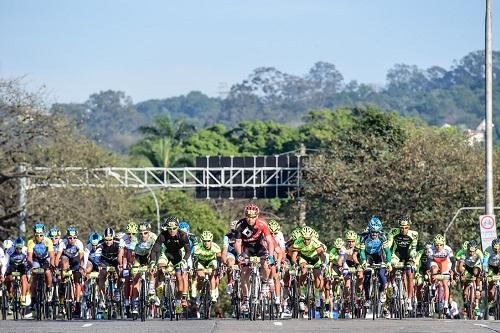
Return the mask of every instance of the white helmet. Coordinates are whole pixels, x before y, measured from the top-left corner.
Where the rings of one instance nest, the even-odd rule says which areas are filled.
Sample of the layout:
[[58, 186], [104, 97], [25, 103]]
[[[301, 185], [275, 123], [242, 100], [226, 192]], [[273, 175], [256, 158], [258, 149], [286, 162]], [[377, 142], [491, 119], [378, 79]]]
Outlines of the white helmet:
[[5, 241], [4, 239], [2, 246], [3, 244], [3, 249], [6, 250], [12, 247], [13, 245], [13, 241], [10, 239], [6, 239]]

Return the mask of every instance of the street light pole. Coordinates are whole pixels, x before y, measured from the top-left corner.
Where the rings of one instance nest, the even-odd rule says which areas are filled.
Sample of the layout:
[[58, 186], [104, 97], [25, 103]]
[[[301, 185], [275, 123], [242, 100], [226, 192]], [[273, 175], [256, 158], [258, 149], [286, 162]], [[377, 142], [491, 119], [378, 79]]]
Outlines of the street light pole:
[[493, 157], [492, 150], [493, 146], [492, 129], [492, 51], [492, 0], [486, 0], [485, 34], [486, 35], [485, 46], [485, 87], [486, 91], [485, 96], [485, 147], [486, 171], [486, 190], [485, 213], [488, 215], [493, 215], [494, 210], [493, 187]]

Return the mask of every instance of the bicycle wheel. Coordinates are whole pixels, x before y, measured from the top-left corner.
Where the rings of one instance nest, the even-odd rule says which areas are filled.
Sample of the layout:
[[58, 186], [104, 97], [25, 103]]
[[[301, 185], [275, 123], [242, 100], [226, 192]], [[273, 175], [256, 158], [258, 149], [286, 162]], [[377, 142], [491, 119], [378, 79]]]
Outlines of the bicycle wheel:
[[239, 280], [235, 280], [233, 285], [232, 302], [233, 307], [233, 311], [237, 320], [239, 320], [241, 315], [240, 300]]
[[204, 290], [204, 312], [203, 310], [204, 315], [204, 319], [208, 320], [210, 317], [211, 298], [210, 291], [210, 284], [209, 280], [207, 280], [205, 281]]
[[401, 321], [404, 317], [405, 313], [405, 305], [404, 290], [402, 278], [398, 279], [398, 296], [397, 300], [398, 304], [398, 317]]
[[496, 282], [495, 289], [495, 320], [500, 320], [500, 287], [498, 282]]
[[379, 289], [378, 282], [378, 277], [377, 275], [374, 271], [372, 274], [372, 278], [371, 276], [373, 289], [372, 290], [372, 308], [373, 320], [375, 320], [379, 315], [379, 308], [378, 289]]
[[294, 278], [291, 282], [291, 298], [292, 314], [292, 318], [297, 319], [298, 319], [299, 315], [299, 297], [298, 293], [297, 280]]
[[[12, 301], [12, 305], [13, 309], [12, 308], [13, 313], [13, 317], [16, 322], [19, 318], [20, 310], [20, 289], [18, 284], [16, 283], [14, 286], [14, 297]], [[7, 306], [8, 309], [8, 301], [6, 300], [7, 303], [4, 304]]]
[[145, 280], [143, 279], [141, 279], [141, 284], [139, 302], [139, 311], [140, 319], [143, 323], [145, 321], [146, 317], [147, 306], [146, 301], [146, 291]]
[[2, 294], [1, 297], [1, 308], [2, 320], [6, 320], [7, 318], [8, 306], [7, 291], [2, 284], [0, 292], [1, 291]]

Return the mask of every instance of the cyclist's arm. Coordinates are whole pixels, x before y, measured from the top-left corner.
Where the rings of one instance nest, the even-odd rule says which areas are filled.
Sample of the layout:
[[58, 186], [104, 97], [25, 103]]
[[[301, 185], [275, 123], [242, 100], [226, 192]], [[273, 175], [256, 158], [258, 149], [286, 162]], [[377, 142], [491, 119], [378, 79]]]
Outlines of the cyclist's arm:
[[274, 241], [273, 236], [269, 234], [269, 235], [266, 236], [266, 239], [268, 247], [269, 255], [273, 256], [275, 251]]
[[59, 266], [60, 258], [63, 252], [63, 248], [62, 245], [61, 245], [59, 250], [55, 256], [53, 264], [55, 265], [53, 266]]
[[156, 262], [160, 256], [161, 248], [162, 245], [164, 241], [164, 236], [162, 232], [156, 239], [151, 251], [150, 258], [150, 262], [152, 263], [156, 263]]
[[324, 249], [321, 247], [319, 247], [316, 251], [320, 258], [322, 263], [325, 264], [327, 264], [327, 257], [326, 257]]
[[295, 266], [297, 263], [298, 251], [293, 251], [291, 257], [291, 261]]
[[119, 268], [122, 267], [123, 260], [124, 254], [124, 249], [123, 247], [119, 247], [117, 259], [119, 260], [117, 260], [118, 262]]

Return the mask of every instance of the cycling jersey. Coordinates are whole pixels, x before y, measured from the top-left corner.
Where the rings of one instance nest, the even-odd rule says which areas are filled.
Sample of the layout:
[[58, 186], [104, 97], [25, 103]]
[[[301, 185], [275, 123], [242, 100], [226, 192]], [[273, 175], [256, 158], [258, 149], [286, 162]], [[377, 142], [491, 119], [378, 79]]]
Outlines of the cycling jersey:
[[69, 244], [69, 240], [65, 239], [63, 239], [59, 246], [59, 252], [64, 256], [69, 258], [70, 259], [78, 259], [79, 261], [79, 255], [84, 252], [84, 247], [82, 242], [78, 239], [77, 239], [73, 245]]
[[483, 259], [483, 254], [481, 250], [477, 249], [476, 250], [473, 255], [470, 255], [468, 250], [464, 249], [462, 249], [457, 252], [456, 256], [455, 256], [457, 260], [463, 260], [465, 265], [469, 267], [480, 267]]
[[300, 257], [304, 258], [305, 259], [310, 259], [318, 257], [318, 249], [323, 248], [322, 243], [315, 238], [312, 238], [309, 244], [307, 246], [304, 242], [304, 240], [302, 237], [297, 239], [294, 243], [292, 247], [292, 251], [297, 252], [299, 253]]
[[38, 263], [45, 262], [49, 257], [49, 253], [54, 252], [52, 240], [44, 237], [42, 241], [38, 242], [33, 238], [28, 241], [27, 246], [27, 254], [32, 253], [32, 257], [34, 262], [40, 262]]
[[162, 231], [159, 236], [154, 243], [153, 248], [151, 252], [151, 261], [156, 262], [160, 256], [160, 252], [162, 245], [165, 247], [165, 256], [171, 261], [174, 266], [178, 264], [181, 260], [185, 260], [187, 262], [190, 256], [190, 251], [189, 238], [187, 234], [181, 230], [178, 230], [176, 234], [172, 236], [166, 231]]
[[444, 245], [440, 251], [435, 245], [427, 250], [427, 256], [430, 262], [430, 266], [437, 266], [442, 274], [447, 274], [452, 267], [452, 257], [454, 260], [454, 255], [452, 249], [448, 245]]
[[271, 235], [271, 234], [266, 221], [258, 217], [253, 226], [249, 225], [245, 217], [237, 223], [236, 234], [236, 239], [241, 240], [242, 244], [242, 250], [245, 255], [250, 256], [256, 256], [263, 257], [269, 255], [268, 250], [268, 246], [267, 242], [266, 237]]
[[95, 269], [101, 263], [102, 247], [98, 246], [94, 249], [95, 248], [91, 244], [87, 244], [85, 248], [85, 256], [87, 260], [91, 262]]
[[409, 229], [407, 235], [404, 235], [401, 233], [399, 228], [394, 228], [389, 231], [388, 237], [388, 241], [392, 249], [392, 254], [396, 255], [400, 260], [406, 261], [412, 257], [414, 257], [416, 253], [416, 247], [418, 239], [418, 232]]
[[53, 242], [54, 253], [55, 252], [59, 252], [60, 247], [61, 247], [62, 242], [60, 239], [57, 244]]
[[149, 264], [149, 257], [152, 249], [155, 243], [157, 237], [154, 233], [150, 233], [148, 239], [146, 240], [139, 239], [136, 245], [134, 250], [135, 252], [135, 259], [138, 260], [141, 265], [145, 265]]
[[26, 274], [27, 268], [27, 253], [22, 251], [18, 253], [15, 251], [11, 254], [7, 254], [5, 260], [6, 258], [6, 263], [5, 270], [3, 266], [2, 269], [2, 275], [9, 275], [14, 271], [18, 272], [22, 275]]
[[285, 250], [286, 246], [285, 247], [285, 242], [283, 233], [280, 231], [274, 235], [273, 236], [273, 237], [275, 241], [275, 247], [279, 247], [284, 250]]
[[101, 250], [101, 264], [105, 265], [106, 266], [112, 266], [117, 267], [119, 263], [118, 262], [118, 258], [119, 250], [123, 247], [119, 240], [113, 240], [112, 244], [111, 245], [107, 245], [105, 240], [101, 240], [98, 246]]
[[392, 253], [391, 253], [387, 237], [384, 233], [380, 233], [377, 238], [372, 238], [370, 233], [363, 233], [360, 238], [360, 242], [356, 245], [356, 251], [359, 252], [359, 256], [360, 262], [365, 262], [368, 257], [370, 262], [377, 263], [381, 263], [383, 260], [384, 255], [385, 257], [385, 262], [390, 262], [392, 258]]
[[357, 266], [354, 260], [355, 246], [351, 248], [345, 247], [347, 246], [342, 246], [342, 247], [339, 252], [338, 255], [343, 258], [343, 264], [344, 268]]
[[223, 247], [228, 249], [228, 255], [231, 254], [235, 256], [236, 254], [235, 250], [234, 245], [236, 241], [236, 231], [234, 231], [232, 230], [224, 236], [223, 243]]
[[206, 266], [210, 264], [215, 260], [217, 259], [217, 254], [221, 254], [221, 250], [220, 248], [217, 244], [212, 242], [210, 249], [207, 249], [201, 244], [196, 245], [194, 249], [194, 256], [198, 261], [200, 263], [204, 266]]

